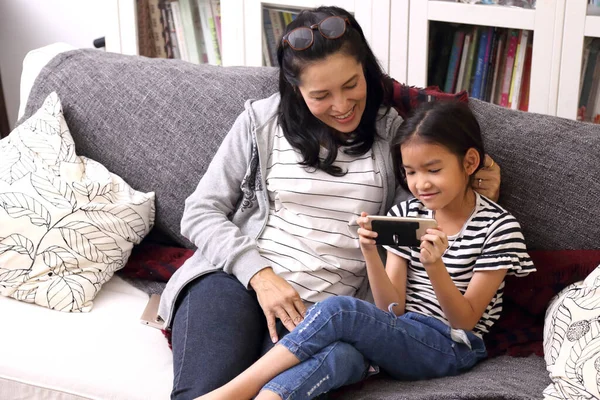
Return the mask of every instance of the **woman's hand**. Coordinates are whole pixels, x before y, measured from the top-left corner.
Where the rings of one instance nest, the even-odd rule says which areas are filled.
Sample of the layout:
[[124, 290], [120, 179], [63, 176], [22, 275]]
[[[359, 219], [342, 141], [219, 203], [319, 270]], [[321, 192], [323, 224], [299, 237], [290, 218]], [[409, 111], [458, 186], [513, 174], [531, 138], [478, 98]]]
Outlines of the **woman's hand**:
[[498, 201], [501, 181], [501, 170], [499, 166], [490, 156], [485, 154], [484, 167], [482, 168], [475, 174], [473, 182], [473, 189], [482, 195], [496, 202]]
[[369, 215], [365, 212], [362, 212], [360, 217], [357, 218], [357, 223], [359, 226], [357, 232], [359, 236], [359, 242], [364, 256], [365, 252], [376, 251], [376, 246], [375, 239], [378, 235], [377, 232], [372, 231], [371, 222], [367, 215]]
[[441, 260], [444, 253], [448, 247], [448, 240], [446, 234], [438, 228], [431, 228], [426, 230], [426, 234], [421, 237], [420, 256], [420, 260], [425, 267], [431, 266]]
[[291, 332], [303, 319], [306, 311], [306, 308], [298, 293], [287, 281], [276, 274], [271, 267], [267, 267], [256, 274], [250, 279], [250, 284], [257, 294], [258, 301], [266, 316], [269, 333], [273, 343], [278, 342], [278, 336], [276, 330], [276, 318], [280, 319], [287, 330]]

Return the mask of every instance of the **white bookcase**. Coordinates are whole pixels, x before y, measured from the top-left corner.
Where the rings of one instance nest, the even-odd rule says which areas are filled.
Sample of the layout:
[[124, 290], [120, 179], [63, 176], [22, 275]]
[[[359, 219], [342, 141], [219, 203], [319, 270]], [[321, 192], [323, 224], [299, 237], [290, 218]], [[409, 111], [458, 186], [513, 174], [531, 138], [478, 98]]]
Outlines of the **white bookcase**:
[[530, 90], [529, 111], [555, 115], [558, 92], [558, 83], [562, 37], [562, 29], [565, 1], [570, 2], [574, 0], [538, 0], [536, 9], [486, 5], [473, 5], [451, 1], [431, 0], [411, 0], [409, 12], [408, 55], [407, 83], [411, 85], [423, 86], [427, 84], [428, 43], [430, 21], [435, 21], [528, 30], [533, 31], [533, 42]]
[[[223, 66], [243, 65], [250, 66], [262, 66], [262, 7], [276, 7], [300, 9], [317, 7], [321, 5], [332, 5], [341, 7], [352, 13], [360, 24], [367, 39], [385, 71], [393, 74], [396, 79], [404, 80], [406, 76], [406, 54], [408, 34], [408, 0], [275, 0], [271, 1], [253, 0], [221, 0], [221, 27], [223, 47], [221, 56]], [[127, 54], [138, 54], [136, 14], [136, 0], [117, 0], [110, 3], [114, 17], [112, 25], [107, 31], [105, 50]], [[396, 37], [393, 40], [406, 44], [398, 47], [390, 54], [390, 37]], [[393, 27], [390, 27], [390, 10], [395, 10], [397, 15]]]
[[559, 98], [557, 106], [557, 115], [565, 118], [576, 119], [579, 97], [579, 91], [581, 79], [581, 72], [583, 52], [584, 37], [600, 37], [600, 16], [587, 14], [587, 0], [567, 0], [564, 23], [564, 30], [559, 87]]
[[[390, 6], [398, 0], [335, 0], [331, 1], [313, 0], [274, 0], [270, 1], [254, 0], [246, 0], [242, 3], [244, 8], [242, 15], [244, 30], [244, 53], [243, 64], [250, 66], [259, 66], [263, 64], [262, 39], [262, 31], [263, 27], [262, 12], [263, 7], [277, 7], [297, 9], [317, 7], [321, 5], [331, 5], [341, 7], [352, 13], [362, 27], [364, 34], [385, 71], [390, 72]], [[221, 10], [223, 19], [236, 14], [234, 9], [224, 9], [223, 4]], [[240, 2], [236, 2], [238, 15]], [[408, 3], [408, 0], [400, 0], [400, 3]]]

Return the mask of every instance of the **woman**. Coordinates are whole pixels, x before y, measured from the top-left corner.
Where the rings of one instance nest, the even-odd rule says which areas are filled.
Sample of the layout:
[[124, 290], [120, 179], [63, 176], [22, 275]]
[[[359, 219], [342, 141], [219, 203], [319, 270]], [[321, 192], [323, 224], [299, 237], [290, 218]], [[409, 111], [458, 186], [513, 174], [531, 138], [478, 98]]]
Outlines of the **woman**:
[[[279, 93], [260, 101], [249, 101], [222, 144], [194, 193], [187, 199], [181, 231], [199, 249], [172, 278], [162, 296], [159, 314], [172, 329], [174, 364], [174, 384], [172, 398], [185, 399], [202, 395], [228, 382], [254, 362], [284, 334], [302, 321], [307, 306], [336, 294], [363, 297], [367, 285], [365, 264], [360, 251], [356, 220], [362, 210], [372, 214], [384, 214], [394, 202], [396, 187], [390, 145], [402, 120], [393, 109], [382, 107], [391, 86], [391, 79], [384, 75], [356, 20], [345, 10], [332, 6], [301, 12], [287, 28], [278, 49], [279, 74]], [[497, 199], [499, 168], [494, 166], [476, 177], [483, 180], [484, 195]], [[340, 345], [331, 357], [363, 357], [353, 347]], [[401, 189], [397, 195], [407, 196]]]

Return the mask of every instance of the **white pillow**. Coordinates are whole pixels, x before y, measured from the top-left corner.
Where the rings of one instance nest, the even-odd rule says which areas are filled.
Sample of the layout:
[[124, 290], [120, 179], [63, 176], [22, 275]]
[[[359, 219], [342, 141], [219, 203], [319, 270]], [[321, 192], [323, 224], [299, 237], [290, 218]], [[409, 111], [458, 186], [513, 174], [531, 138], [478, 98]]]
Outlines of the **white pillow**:
[[585, 399], [600, 398], [600, 265], [583, 281], [573, 284], [564, 289], [552, 299], [546, 313], [544, 327], [544, 349], [546, 365], [552, 382], [544, 391], [544, 399]]
[[111, 173], [102, 165], [88, 158], [76, 155], [75, 145], [65, 121], [60, 101], [56, 93], [51, 93], [37, 112], [0, 142], [0, 294], [66, 312], [85, 312], [91, 309], [93, 299], [103, 284], [111, 278], [114, 272], [125, 265], [134, 244], [139, 243], [150, 230], [154, 222], [154, 192], [142, 193], [134, 190], [119, 177]]

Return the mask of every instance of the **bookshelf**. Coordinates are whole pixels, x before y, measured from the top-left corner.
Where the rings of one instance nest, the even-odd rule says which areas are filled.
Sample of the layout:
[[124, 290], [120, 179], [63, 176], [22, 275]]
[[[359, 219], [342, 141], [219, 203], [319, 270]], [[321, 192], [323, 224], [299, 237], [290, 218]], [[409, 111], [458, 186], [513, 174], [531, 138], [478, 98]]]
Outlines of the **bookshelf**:
[[[322, 5], [331, 5], [341, 7], [352, 13], [361, 26], [366, 38], [386, 72], [390, 71], [390, 11], [392, 3], [404, 3], [408, 4], [408, 0], [332, 0], [328, 1], [316, 0], [274, 0], [270, 1], [254, 0], [245, 0], [243, 4], [244, 48], [244, 56], [243, 65], [252, 66], [263, 66], [263, 42], [262, 38], [263, 26], [263, 8], [290, 10], [300, 10], [304, 8], [313, 8]], [[223, 18], [229, 17], [235, 11], [222, 7]], [[404, 27], [408, 25], [407, 19], [403, 23]], [[395, 54], [396, 58], [401, 57]]]
[[564, 26], [564, 36], [561, 60], [561, 65], [559, 87], [559, 98], [557, 106], [557, 115], [565, 118], [576, 119], [577, 117], [581, 86], [583, 78], [581, 75], [583, 63], [582, 64], [584, 49], [584, 38], [600, 38], [600, 15], [592, 15], [589, 10], [586, 0], [568, 0], [566, 4]]
[[531, 32], [532, 42], [529, 106], [528, 111], [554, 115], [557, 106], [560, 53], [562, 45], [562, 28], [564, 13], [565, 0], [538, 0], [536, 9], [530, 9], [490, 5], [477, 5], [438, 0], [410, 0], [409, 18], [407, 83], [411, 85], [426, 86], [428, 82], [429, 32], [432, 23], [462, 24], [478, 26], [526, 30]]
[[[219, 10], [221, 3], [240, 4], [235, 0], [117, 0], [106, 3], [111, 8], [110, 13], [113, 17], [107, 30], [106, 39], [106, 51], [134, 55], [144, 55], [152, 57], [180, 58], [190, 62], [228, 65], [222, 61], [223, 29]], [[227, 36], [227, 40], [236, 43], [235, 28], [234, 33]], [[235, 64], [235, 54], [231, 63]], [[146, 40], [140, 40], [141, 36]]]

